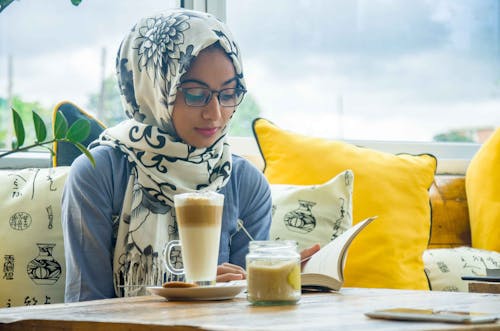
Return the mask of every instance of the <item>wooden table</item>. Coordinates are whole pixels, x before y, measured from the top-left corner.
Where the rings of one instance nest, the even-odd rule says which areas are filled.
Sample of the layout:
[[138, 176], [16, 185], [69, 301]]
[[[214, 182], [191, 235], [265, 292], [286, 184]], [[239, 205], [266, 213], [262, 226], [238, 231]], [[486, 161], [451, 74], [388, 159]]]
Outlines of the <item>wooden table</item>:
[[500, 294], [500, 282], [474, 281], [476, 282], [470, 282], [468, 285], [469, 292], [486, 293], [493, 293]]
[[290, 306], [258, 307], [249, 305], [243, 293], [231, 300], [222, 301], [188, 302], [170, 302], [161, 297], [153, 296], [101, 300], [67, 304], [54, 304], [42, 306], [20, 307], [0, 309], [0, 330], [82, 330], [103, 331], [146, 330], [150, 331], [163, 330], [337, 330], [493, 330], [500, 330], [500, 322], [473, 326], [439, 323], [386, 321], [366, 318], [363, 313], [375, 309], [405, 307], [479, 311], [500, 314], [500, 294], [466, 293], [350, 288], [343, 288], [340, 292], [304, 294], [298, 304]]

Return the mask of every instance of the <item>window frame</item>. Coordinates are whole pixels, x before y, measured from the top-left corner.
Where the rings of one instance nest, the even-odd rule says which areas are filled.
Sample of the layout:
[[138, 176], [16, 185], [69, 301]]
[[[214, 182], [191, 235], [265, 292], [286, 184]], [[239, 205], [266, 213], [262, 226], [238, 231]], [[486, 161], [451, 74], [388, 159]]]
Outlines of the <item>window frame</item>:
[[224, 22], [226, 21], [226, 0], [179, 0], [180, 7], [188, 9], [206, 12], [212, 14]]

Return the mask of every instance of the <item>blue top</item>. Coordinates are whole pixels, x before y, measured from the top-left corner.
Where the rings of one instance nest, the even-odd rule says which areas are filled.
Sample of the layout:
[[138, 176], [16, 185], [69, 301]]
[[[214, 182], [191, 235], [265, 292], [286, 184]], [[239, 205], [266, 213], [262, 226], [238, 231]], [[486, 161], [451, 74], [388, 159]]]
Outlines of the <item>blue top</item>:
[[[115, 297], [113, 282], [113, 218], [120, 216], [125, 192], [129, 178], [131, 166], [122, 152], [107, 146], [99, 146], [91, 150], [96, 162], [94, 169], [88, 159], [82, 155], [74, 161], [65, 186], [62, 199], [62, 223], [64, 239], [66, 266], [66, 278], [65, 301], [69, 302], [90, 300]], [[268, 182], [259, 170], [242, 157], [232, 155], [233, 167], [230, 179], [220, 192], [225, 195], [218, 264], [228, 262], [245, 267], [245, 257], [248, 251], [249, 237], [242, 231], [238, 231], [237, 220], [241, 219], [246, 229], [255, 240], [268, 240], [271, 221], [271, 196]]]

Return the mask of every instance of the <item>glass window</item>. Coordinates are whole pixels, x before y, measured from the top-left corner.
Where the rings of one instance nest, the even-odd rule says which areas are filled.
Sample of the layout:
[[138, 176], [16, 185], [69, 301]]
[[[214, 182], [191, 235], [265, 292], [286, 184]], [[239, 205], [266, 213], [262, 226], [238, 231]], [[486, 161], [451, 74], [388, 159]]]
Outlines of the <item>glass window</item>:
[[500, 2], [496, 0], [437, 0], [394, 1], [386, 0], [272, 0], [253, 0], [249, 1], [227, 1], [227, 21], [241, 46], [250, 100], [254, 107], [252, 115], [266, 117], [281, 127], [301, 133], [334, 138], [400, 141], [469, 141], [482, 142], [500, 123]]
[[[123, 118], [115, 77], [115, 57], [120, 43], [124, 36], [141, 17], [164, 9], [178, 6], [178, 0], [126, 0], [116, 1], [84, 0], [77, 6], [72, 5], [71, 0], [58, 0], [44, 1], [22, 0], [13, 2], [0, 13], [0, 148], [10, 146], [8, 141], [12, 135], [12, 127], [8, 105], [10, 99], [12, 104], [21, 114], [27, 127], [31, 124], [31, 109], [40, 113], [48, 125], [51, 117], [52, 108], [60, 101], [69, 100], [95, 115], [107, 125], [114, 124]], [[27, 140], [33, 140], [33, 131], [27, 128], [28, 134]]]

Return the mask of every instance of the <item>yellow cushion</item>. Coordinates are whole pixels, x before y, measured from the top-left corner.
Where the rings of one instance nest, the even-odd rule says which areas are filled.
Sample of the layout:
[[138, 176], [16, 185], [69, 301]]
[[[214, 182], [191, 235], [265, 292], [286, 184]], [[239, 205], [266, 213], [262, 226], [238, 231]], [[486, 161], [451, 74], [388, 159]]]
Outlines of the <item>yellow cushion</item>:
[[433, 180], [436, 167], [436, 159], [430, 155], [395, 155], [359, 147], [343, 142], [305, 136], [283, 130], [264, 119], [256, 119], [252, 127], [265, 162], [264, 174], [271, 184], [284, 184], [307, 185], [323, 183], [338, 173], [347, 169], [352, 169], [355, 178], [353, 192], [353, 223], [374, 215], [380, 216], [357, 237], [350, 248], [345, 270], [345, 286], [360, 287], [420, 289], [429, 289], [423, 266], [422, 255], [429, 242], [431, 213], [428, 190]]
[[469, 212], [471, 232], [472, 247], [480, 249], [491, 250], [500, 252], [500, 127], [493, 134], [481, 147], [469, 164], [466, 174], [466, 190]]

